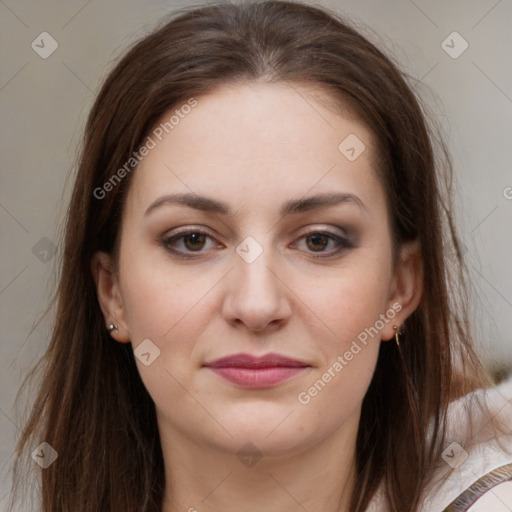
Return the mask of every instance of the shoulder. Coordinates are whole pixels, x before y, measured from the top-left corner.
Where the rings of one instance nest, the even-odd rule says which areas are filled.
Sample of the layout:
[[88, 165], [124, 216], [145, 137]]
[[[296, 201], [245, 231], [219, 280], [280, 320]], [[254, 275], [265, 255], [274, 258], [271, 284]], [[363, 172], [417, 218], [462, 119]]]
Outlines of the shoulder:
[[487, 512], [491, 510], [494, 512], [510, 512], [512, 504], [512, 463], [496, 469], [484, 475], [475, 482], [444, 509], [443, 512]]
[[512, 480], [502, 483], [489, 490], [468, 509], [468, 512], [487, 512], [491, 511], [496, 512], [510, 512], [512, 509]]
[[[486, 390], [478, 390], [450, 404], [448, 415], [447, 441], [440, 466], [431, 482], [427, 485], [426, 496], [421, 512], [479, 512], [483, 511], [510, 512], [512, 507], [512, 413], [512, 376], [497, 387]], [[489, 415], [501, 421], [506, 430], [505, 432], [492, 430]], [[502, 493], [505, 497], [505, 502], [495, 506], [496, 501], [500, 503]]]
[[[486, 390], [478, 390], [451, 403], [449, 407], [447, 421], [446, 443], [439, 466], [431, 479], [426, 485], [419, 512], [512, 512], [512, 374], [508, 379], [497, 387]], [[365, 512], [381, 512], [386, 510], [384, 489], [381, 483]], [[490, 428], [489, 414], [503, 423], [507, 431], [498, 433]]]

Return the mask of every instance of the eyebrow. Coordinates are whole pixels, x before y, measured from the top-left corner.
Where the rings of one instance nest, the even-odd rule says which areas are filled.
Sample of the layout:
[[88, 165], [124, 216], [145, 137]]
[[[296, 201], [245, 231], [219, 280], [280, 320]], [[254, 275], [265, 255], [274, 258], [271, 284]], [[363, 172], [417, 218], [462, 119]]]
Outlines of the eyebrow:
[[[290, 200], [283, 204], [280, 211], [280, 216], [286, 216], [333, 206], [344, 203], [353, 204], [366, 211], [366, 206], [358, 196], [350, 193], [323, 193], [304, 198]], [[177, 193], [179, 194], [165, 195], [155, 200], [148, 208], [145, 213], [146, 216], [156, 209], [164, 205], [175, 204], [186, 206], [201, 211], [228, 216], [232, 216], [233, 213], [228, 204], [211, 198], [191, 193]]]

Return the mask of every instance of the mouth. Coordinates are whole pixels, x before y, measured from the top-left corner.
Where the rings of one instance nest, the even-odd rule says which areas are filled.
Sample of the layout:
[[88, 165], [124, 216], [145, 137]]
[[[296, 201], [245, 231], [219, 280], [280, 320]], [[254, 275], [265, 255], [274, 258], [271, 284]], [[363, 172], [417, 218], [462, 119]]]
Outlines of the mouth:
[[312, 367], [304, 362], [277, 354], [269, 354], [258, 357], [247, 354], [236, 354], [231, 356], [226, 357], [204, 364], [203, 366], [212, 370], [215, 374], [228, 381], [239, 386], [247, 388], [266, 388], [275, 386], [286, 381]]

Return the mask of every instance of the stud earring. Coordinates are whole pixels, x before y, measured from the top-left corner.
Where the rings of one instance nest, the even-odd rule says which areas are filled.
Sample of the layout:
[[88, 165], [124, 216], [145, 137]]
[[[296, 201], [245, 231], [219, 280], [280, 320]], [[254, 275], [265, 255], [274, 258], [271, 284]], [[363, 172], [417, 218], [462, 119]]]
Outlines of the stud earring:
[[118, 329], [118, 327], [114, 324], [110, 324], [107, 329], [107, 330], [109, 334], [113, 331]]

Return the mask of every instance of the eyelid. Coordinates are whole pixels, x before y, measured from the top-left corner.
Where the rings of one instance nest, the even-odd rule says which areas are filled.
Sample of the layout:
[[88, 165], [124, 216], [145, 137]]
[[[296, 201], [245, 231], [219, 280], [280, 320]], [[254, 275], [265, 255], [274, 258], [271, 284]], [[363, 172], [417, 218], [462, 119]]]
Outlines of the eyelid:
[[176, 237], [180, 235], [192, 233], [199, 233], [207, 235], [213, 238], [210, 231], [206, 228], [200, 225], [188, 225], [180, 228], [176, 228], [165, 234], [161, 237], [167, 239]]
[[301, 236], [306, 236], [310, 234], [317, 234], [317, 233], [345, 239], [349, 239], [350, 235], [348, 234], [347, 230], [340, 227], [335, 228], [342, 233], [333, 232], [333, 226], [324, 225], [324, 227], [320, 227], [316, 226], [308, 229], [304, 232], [302, 232]]

